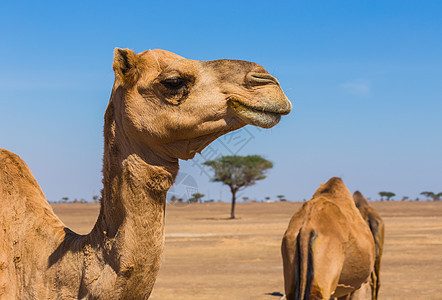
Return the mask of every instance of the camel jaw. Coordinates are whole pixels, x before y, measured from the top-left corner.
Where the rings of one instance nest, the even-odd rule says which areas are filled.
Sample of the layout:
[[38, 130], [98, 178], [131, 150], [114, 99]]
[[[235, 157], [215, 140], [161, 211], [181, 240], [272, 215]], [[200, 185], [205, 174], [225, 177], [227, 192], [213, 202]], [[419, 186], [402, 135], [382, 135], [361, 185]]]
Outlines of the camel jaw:
[[253, 107], [247, 105], [243, 102], [236, 98], [230, 98], [228, 101], [229, 106], [235, 113], [239, 118], [248, 124], [264, 128], [270, 128], [274, 126], [280, 122], [281, 116], [289, 113], [291, 109], [291, 105], [287, 108], [267, 107]]

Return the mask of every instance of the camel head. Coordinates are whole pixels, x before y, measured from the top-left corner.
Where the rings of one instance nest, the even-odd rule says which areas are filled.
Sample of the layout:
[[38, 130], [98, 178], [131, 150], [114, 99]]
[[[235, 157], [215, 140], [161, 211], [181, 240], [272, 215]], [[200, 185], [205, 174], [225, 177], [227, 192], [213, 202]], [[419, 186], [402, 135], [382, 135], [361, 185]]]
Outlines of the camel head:
[[150, 50], [137, 54], [130, 50], [116, 48], [113, 67], [115, 72], [115, 81], [112, 98], [115, 114], [129, 139], [141, 146], [147, 146], [154, 151], [170, 158], [190, 159], [219, 136], [249, 124], [265, 128], [273, 127], [278, 123], [282, 115], [288, 114], [291, 109], [291, 103], [284, 94], [277, 80], [258, 64], [237, 60], [200, 61], [187, 59], [164, 50]]
[[353, 198], [355, 203], [358, 208], [362, 206], [369, 205], [368, 201], [363, 194], [359, 191], [355, 191], [353, 194]]

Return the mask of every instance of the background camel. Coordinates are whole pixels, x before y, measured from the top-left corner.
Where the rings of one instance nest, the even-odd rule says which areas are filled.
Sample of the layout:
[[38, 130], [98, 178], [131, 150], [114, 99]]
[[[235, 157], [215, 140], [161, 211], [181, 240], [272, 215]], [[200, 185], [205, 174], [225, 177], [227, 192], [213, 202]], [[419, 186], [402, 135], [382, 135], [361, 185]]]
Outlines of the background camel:
[[373, 239], [370, 231], [357, 209], [350, 193], [340, 178], [331, 178], [327, 183], [319, 187], [311, 200], [305, 203], [292, 217], [283, 238], [282, 245], [282, 252], [284, 272], [285, 291], [287, 299], [328, 299], [343, 296], [359, 288], [366, 281], [373, 269], [375, 254]]
[[358, 299], [378, 299], [378, 297], [380, 286], [380, 270], [384, 240], [384, 223], [382, 219], [370, 204], [360, 191], [354, 191], [353, 197], [355, 204], [363, 218], [368, 225], [373, 236], [375, 247], [375, 256], [374, 269], [370, 276], [369, 280], [358, 290], [355, 291], [346, 297], [339, 298], [340, 300], [349, 299], [355, 300]]
[[178, 171], [178, 159], [190, 159], [219, 136], [248, 124], [268, 128], [278, 124], [281, 115], [291, 112], [291, 105], [281, 89], [277, 80], [258, 65], [250, 62], [230, 60], [202, 61], [189, 60], [164, 50], [154, 50], [136, 54], [130, 50], [116, 49], [114, 61], [115, 81], [105, 117], [104, 133], [103, 186], [100, 213], [94, 228], [88, 235], [78, 235], [67, 228], [55, 215], [28, 167], [18, 156], [5, 150], [0, 150], [0, 292], [2, 299], [141, 299], [149, 297], [160, 265], [164, 241], [164, 219], [166, 192], [172, 185]]

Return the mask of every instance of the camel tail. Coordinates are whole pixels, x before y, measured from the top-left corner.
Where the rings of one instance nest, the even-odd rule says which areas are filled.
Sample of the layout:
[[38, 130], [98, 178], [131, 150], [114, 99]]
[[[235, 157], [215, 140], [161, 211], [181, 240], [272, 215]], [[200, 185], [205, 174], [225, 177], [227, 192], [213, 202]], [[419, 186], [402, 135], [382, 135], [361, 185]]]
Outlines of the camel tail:
[[295, 275], [296, 285], [294, 285], [295, 289], [292, 294], [294, 295], [294, 300], [308, 300], [310, 297], [310, 289], [314, 274], [313, 257], [313, 252], [312, 248], [314, 241], [316, 237], [316, 233], [312, 230], [309, 235], [308, 244], [302, 243], [301, 237], [301, 233], [298, 234], [297, 241], [296, 259], [297, 264], [296, 273]]

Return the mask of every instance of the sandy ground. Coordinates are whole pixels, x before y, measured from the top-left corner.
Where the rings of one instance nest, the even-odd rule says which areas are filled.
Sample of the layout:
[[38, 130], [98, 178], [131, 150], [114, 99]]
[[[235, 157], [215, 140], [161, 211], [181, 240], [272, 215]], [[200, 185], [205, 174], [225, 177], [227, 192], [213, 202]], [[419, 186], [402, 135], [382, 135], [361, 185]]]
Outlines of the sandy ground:
[[[282, 202], [280, 203], [240, 203], [237, 207], [237, 220], [228, 220], [230, 204], [225, 203], [168, 205], [166, 212], [166, 244], [162, 267], [150, 299], [279, 299], [278, 293], [283, 293], [283, 279], [280, 246], [281, 239], [291, 216], [301, 204]], [[440, 202], [378, 202], [372, 204], [386, 222], [386, 241], [382, 263], [380, 299], [442, 299], [442, 201]], [[97, 204], [53, 204], [54, 210], [69, 227], [79, 233], [87, 233], [94, 224], [99, 208]]]

